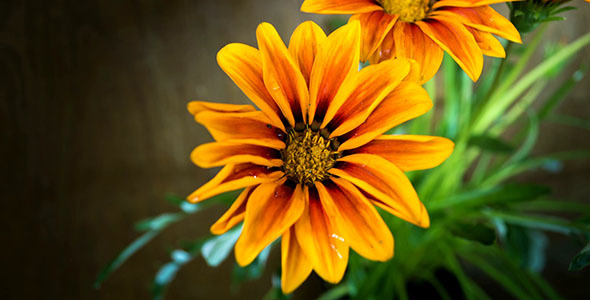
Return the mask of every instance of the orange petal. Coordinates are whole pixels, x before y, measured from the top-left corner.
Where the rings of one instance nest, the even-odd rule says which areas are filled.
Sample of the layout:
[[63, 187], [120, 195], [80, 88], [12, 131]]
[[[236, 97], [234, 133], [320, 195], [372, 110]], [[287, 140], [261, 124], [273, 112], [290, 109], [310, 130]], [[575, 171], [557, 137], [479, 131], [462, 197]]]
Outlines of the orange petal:
[[483, 54], [488, 56], [504, 58], [506, 54], [504, 49], [502, 45], [491, 33], [480, 31], [476, 29], [470, 27], [466, 27], [473, 35], [481, 50]]
[[415, 60], [420, 66], [419, 76], [417, 80], [421, 84], [425, 83], [435, 75], [439, 69], [443, 58], [444, 53], [440, 46], [438, 45], [417, 26], [415, 24], [399, 21], [394, 26], [392, 31], [393, 41], [391, 52], [396, 57], [403, 57]]
[[382, 135], [362, 147], [350, 150], [350, 153], [362, 153], [379, 155], [393, 163], [403, 171], [421, 170], [436, 167], [449, 157], [453, 150], [454, 144], [451, 140], [442, 137], [411, 135]]
[[331, 174], [338, 176], [351, 182], [371, 196], [374, 204], [382, 208], [395, 216], [422, 227], [429, 227], [430, 223], [427, 211], [424, 206], [420, 201], [411, 183], [402, 171], [392, 163], [385, 159], [379, 156], [370, 154], [354, 154], [342, 157], [338, 162], [334, 168], [330, 169]]
[[447, 17], [484, 32], [489, 32], [514, 42], [522, 43], [520, 35], [518, 31], [510, 21], [489, 6], [480, 6], [482, 7], [461, 8], [453, 7], [438, 11], [433, 14]]
[[310, 82], [310, 93], [309, 120], [310, 125], [315, 116], [323, 116], [329, 105], [343, 83], [348, 77], [357, 72], [359, 62], [360, 40], [360, 23], [355, 21], [341, 27], [328, 36], [328, 37], [320, 46], [313, 65]]
[[221, 166], [228, 164], [249, 163], [271, 167], [280, 167], [283, 163], [280, 157], [280, 152], [275, 149], [262, 146], [239, 143], [231, 141], [218, 142], [203, 144], [194, 149], [191, 154], [191, 158], [194, 163], [200, 167], [205, 168]]
[[250, 195], [256, 186], [249, 186], [244, 189], [226, 212], [211, 226], [210, 230], [212, 234], [220, 235], [226, 232], [242, 221], [244, 219], [247, 200], [249, 199]]
[[265, 183], [258, 186], [252, 193], [250, 197], [252, 200], [247, 202], [243, 230], [235, 246], [235, 254], [237, 263], [241, 266], [245, 266], [251, 263], [264, 248], [278, 238], [292, 225], [299, 219], [303, 212], [306, 205], [304, 193], [301, 186], [291, 187], [284, 184], [286, 179], [277, 182]]
[[305, 79], [307, 84], [309, 84], [310, 75], [315, 57], [318, 49], [318, 45], [325, 41], [326, 36], [322, 29], [318, 25], [311, 21], [306, 21], [297, 27], [291, 36], [289, 44], [289, 51], [297, 63], [301, 72]]
[[229, 113], [222, 113], [206, 111], [196, 115], [195, 120], [206, 127], [216, 141], [221, 142], [226, 141], [270, 147], [276, 149], [284, 149], [285, 143], [279, 138], [285, 135], [283, 131], [271, 125], [270, 121], [264, 113], [260, 111]]
[[389, 32], [398, 18], [398, 15], [390, 15], [382, 11], [374, 11], [374, 12], [362, 14], [354, 14], [349, 20], [349, 22], [356, 20], [360, 21], [361, 25], [361, 45], [360, 60], [364, 62], [368, 59], [371, 54], [376, 51], [388, 32]]
[[283, 233], [281, 245], [281, 287], [284, 294], [289, 294], [302, 284], [312, 271], [312, 265], [306, 257], [296, 238], [296, 233], [293, 225]]
[[309, 190], [309, 202], [304, 212], [295, 225], [297, 239], [304, 252], [317, 274], [325, 280], [331, 283], [337, 283], [342, 279], [348, 262], [349, 247], [346, 241], [342, 237], [342, 235], [333, 222], [335, 215], [329, 215], [323, 206], [316, 189], [313, 188]]
[[343, 85], [338, 93], [330, 105], [326, 113], [321, 127], [323, 128], [329, 122], [329, 127], [333, 130], [330, 137], [340, 136], [354, 129], [364, 122], [379, 104], [406, 76], [410, 70], [410, 64], [408, 60], [404, 59], [392, 59], [375, 65], [371, 65], [364, 68], [350, 81]]
[[375, 2], [376, 1], [370, 0], [305, 0], [301, 7], [301, 11], [310, 13], [327, 14], [348, 14], [363, 13], [380, 10], [384, 9]]
[[417, 117], [427, 112], [432, 107], [432, 103], [426, 91], [418, 84], [414, 82], [403, 81], [383, 100], [366, 120], [363, 124], [345, 135], [341, 140], [343, 141], [338, 150], [343, 151], [359, 147], [369, 142], [375, 138], [381, 135], [388, 130], [406, 121]]
[[[368, 59], [370, 64], [376, 64], [385, 60], [396, 57], [393, 36], [393, 32], [391, 29], [385, 36], [379, 45], [377, 49], [371, 53]], [[400, 22], [396, 22], [393, 27], [395, 27], [395, 24], [400, 23]]]
[[292, 127], [295, 123], [295, 119], [303, 119], [302, 113], [308, 105], [309, 97], [306, 81], [293, 58], [274, 27], [268, 23], [261, 23], [257, 29], [256, 34], [262, 60], [264, 83], [267, 89], [275, 100], [285, 117]]
[[500, 3], [518, 1], [522, 0], [441, 0], [434, 3], [431, 10], [439, 9], [437, 8], [450, 6], [457, 7], [474, 7], [495, 4]]
[[239, 105], [222, 103], [218, 103], [199, 101], [192, 101], [188, 103], [187, 108], [190, 113], [195, 116], [199, 113], [204, 111], [217, 112], [233, 113], [234, 112], [251, 112], [257, 110], [251, 105]]
[[473, 81], [477, 81], [481, 73], [483, 66], [483, 57], [482, 52], [471, 33], [466, 29], [464, 25], [452, 19], [441, 16], [433, 16], [427, 21], [420, 21], [415, 24], [436, 43], [448, 53], [466, 73]]
[[275, 169], [249, 163], [235, 165], [231, 164], [224, 167], [215, 177], [188, 196], [187, 200], [193, 203], [196, 203], [205, 200], [218, 194], [239, 189], [246, 187], [276, 180], [284, 176], [284, 173]]
[[318, 182], [316, 184], [322, 203], [330, 215], [335, 215], [334, 222], [342, 233], [343, 237], [358, 254], [368, 259], [380, 261], [385, 261], [393, 257], [394, 244], [393, 237], [389, 229], [375, 208], [370, 202], [356, 187], [346, 180], [333, 177], [332, 182], [325, 182], [325, 186]]
[[[217, 60], [218, 64], [223, 70], [244, 93], [247, 97], [267, 115], [273, 125], [284, 130], [283, 122], [282, 122], [279, 108], [267, 90], [263, 81], [261, 56], [258, 50], [250, 46], [242, 44], [234, 43], [226, 46], [219, 51], [217, 55]], [[224, 111], [230, 112], [226, 110], [220, 110]]]

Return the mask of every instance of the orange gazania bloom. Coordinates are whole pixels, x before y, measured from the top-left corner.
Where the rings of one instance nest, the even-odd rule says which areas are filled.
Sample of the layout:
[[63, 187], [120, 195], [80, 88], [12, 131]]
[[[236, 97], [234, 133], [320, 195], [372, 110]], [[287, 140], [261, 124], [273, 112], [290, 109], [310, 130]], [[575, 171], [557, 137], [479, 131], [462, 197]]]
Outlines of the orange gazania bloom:
[[394, 59], [358, 70], [361, 31], [359, 22], [351, 22], [327, 36], [314, 22], [304, 22], [294, 32], [287, 48], [272, 25], [263, 22], [256, 30], [258, 49], [242, 44], [230, 44], [219, 51], [217, 58], [220, 66], [261, 111], [250, 105], [234, 105], [195, 101], [188, 104], [188, 108], [198, 122], [205, 126], [216, 141], [196, 148], [191, 155], [192, 160], [200, 167], [225, 166], [214, 178], [186, 198], [192, 202], [199, 202], [220, 193], [245, 188], [228, 210], [210, 229], [215, 234], [222, 234], [243, 220], [243, 229], [235, 247], [235, 258], [241, 266], [250, 264], [264, 248], [278, 238], [282, 236], [282, 288], [285, 293], [291, 292], [305, 280], [313, 269], [325, 280], [334, 283], [341, 281], [348, 262], [349, 247], [368, 259], [384, 261], [393, 256], [394, 241], [391, 233], [373, 205], [421, 227], [429, 227], [429, 216], [403, 171], [431, 168], [439, 164], [449, 156], [454, 146], [450, 140], [438, 137], [406, 135], [382, 135], [390, 128], [425, 113], [432, 105], [427, 93], [418, 83], [407, 80], [413, 77], [410, 62], [405, 59]]
[[469, 76], [474, 81], [478, 80], [483, 67], [483, 55], [498, 57], [505, 57], [505, 52], [501, 44], [492, 34], [520, 43], [521, 39], [517, 30], [508, 20], [491, 8], [489, 4], [512, 1], [514, 0], [305, 0], [300, 9], [305, 12], [325, 14], [353, 14], [350, 20], [359, 20], [362, 25], [362, 39], [361, 60], [375, 63], [394, 57], [404, 57], [414, 59], [421, 65], [420, 82], [423, 83], [432, 78], [439, 68], [443, 57], [443, 50], [447, 52]]

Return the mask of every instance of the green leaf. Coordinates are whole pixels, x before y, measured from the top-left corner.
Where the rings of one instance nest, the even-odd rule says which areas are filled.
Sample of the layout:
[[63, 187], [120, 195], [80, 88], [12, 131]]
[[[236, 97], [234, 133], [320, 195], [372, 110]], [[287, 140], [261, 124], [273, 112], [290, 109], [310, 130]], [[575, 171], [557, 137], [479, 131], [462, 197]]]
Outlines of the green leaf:
[[506, 86], [508, 79], [504, 83], [490, 99], [482, 110], [482, 112], [475, 117], [472, 131], [476, 133], [484, 132], [490, 124], [499, 118], [503, 114], [505, 109], [511, 105], [516, 99], [534, 83], [549, 72], [558, 65], [563, 63], [577, 52], [590, 43], [590, 34], [586, 34], [561, 49], [550, 58], [545, 60], [539, 64], [512, 86], [511, 82]]
[[171, 252], [171, 261], [163, 265], [156, 274], [152, 286], [152, 295], [153, 299], [163, 299], [167, 287], [175, 278], [178, 271], [185, 265], [196, 257], [197, 257], [202, 246], [207, 239], [207, 237], [196, 239], [196, 241], [187, 250], [181, 249], [176, 249]]
[[348, 285], [346, 284], [340, 284], [322, 294], [317, 300], [336, 300], [341, 299], [346, 296], [349, 295], [350, 289]]
[[559, 87], [548, 99], [538, 113], [538, 119], [541, 120], [545, 119], [557, 106], [560, 102], [564, 100], [571, 90], [578, 82], [582, 80], [585, 74], [587, 67], [582, 67], [576, 71], [563, 83]]
[[588, 243], [573, 259], [570, 264], [569, 269], [571, 271], [577, 271], [582, 269], [590, 265], [590, 242], [588, 242]]
[[530, 184], [505, 184], [507, 185], [484, 189], [476, 189], [469, 191], [437, 201], [429, 203], [428, 209], [434, 211], [448, 207], [463, 208], [486, 205], [501, 204], [515, 204], [513, 203], [533, 200], [550, 193], [550, 189], [546, 186]]
[[177, 222], [186, 216], [182, 213], [165, 213], [158, 216], [140, 221], [135, 224], [135, 229], [139, 231], [154, 230], [160, 230], [164, 228], [173, 223]]
[[484, 245], [492, 245], [496, 239], [496, 234], [494, 230], [489, 226], [484, 224], [478, 223], [472, 223], [461, 222], [450, 225], [450, 232], [454, 235], [461, 238], [469, 240], [478, 242]]
[[581, 159], [590, 157], [590, 151], [586, 150], [581, 150], [577, 151], [569, 151], [552, 154], [547, 156], [530, 158], [501, 168], [497, 170], [486, 178], [482, 184], [484, 185], [491, 186], [495, 185], [511, 177], [526, 171], [534, 170], [534, 169], [547, 166], [555, 163], [560, 160], [566, 160]]
[[122, 265], [126, 260], [150, 241], [160, 232], [156, 230], [154, 231], [149, 231], [145, 233], [138, 238], [134, 241], [128, 246], [107, 265], [99, 274], [96, 279], [94, 283], [94, 288], [99, 288], [102, 283], [108, 276]]
[[227, 257], [233, 248], [235, 244], [241, 233], [242, 225], [236, 227], [221, 235], [213, 237], [209, 239], [205, 242], [201, 248], [201, 253], [203, 257], [209, 266], [215, 267], [222, 263]]
[[181, 220], [186, 216], [201, 210], [213, 204], [221, 202], [228, 202], [232, 199], [235, 199], [240, 191], [238, 190], [224, 193], [216, 196], [208, 200], [206, 204], [192, 204], [183, 200], [179, 201], [178, 197], [169, 194], [166, 198], [170, 202], [179, 204], [182, 212], [176, 213], [165, 213], [155, 217], [138, 222], [135, 227], [139, 230], [145, 230], [145, 233], [134, 241], [113, 259], [99, 274], [94, 283], [95, 288], [99, 288], [102, 283], [109, 275], [120, 267], [126, 260], [150, 241], [169, 225]]
[[590, 225], [581, 223], [574, 222], [561, 218], [551, 216], [539, 215], [523, 215], [522, 213], [502, 212], [490, 210], [485, 210], [484, 214], [492, 218], [498, 218], [507, 223], [542, 230], [556, 232], [568, 235], [575, 233], [581, 233], [590, 231]]
[[509, 153], [515, 150], [513, 146], [499, 138], [494, 137], [486, 135], [480, 135], [476, 136], [472, 136], [467, 143], [471, 146], [475, 146], [485, 151], [492, 152], [505, 153]]
[[543, 268], [545, 264], [545, 252], [547, 247], [548, 241], [547, 237], [541, 231], [519, 226], [510, 225], [505, 228], [507, 228], [503, 243], [508, 253], [519, 261], [521, 266], [533, 272], [540, 272]]
[[244, 267], [240, 267], [236, 262], [232, 275], [232, 285], [231, 287], [232, 291], [236, 291], [240, 284], [247, 281], [255, 280], [259, 278], [263, 275], [270, 252], [272, 248], [273, 244], [271, 244], [264, 249], [252, 263]]

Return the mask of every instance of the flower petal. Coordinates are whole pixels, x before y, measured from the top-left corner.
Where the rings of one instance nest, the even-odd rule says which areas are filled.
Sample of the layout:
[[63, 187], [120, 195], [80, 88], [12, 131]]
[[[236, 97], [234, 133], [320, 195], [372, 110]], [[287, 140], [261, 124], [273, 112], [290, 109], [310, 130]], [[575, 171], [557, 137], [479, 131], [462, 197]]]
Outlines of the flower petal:
[[297, 239], [303, 250], [317, 274], [325, 280], [331, 283], [337, 283], [342, 279], [348, 262], [349, 246], [333, 223], [335, 215], [328, 215], [320, 199], [316, 189], [309, 189], [308, 204], [304, 212], [295, 225]]
[[398, 21], [394, 26], [392, 31], [393, 41], [391, 53], [397, 57], [403, 57], [415, 60], [420, 66], [418, 82], [422, 84], [431, 79], [438, 71], [442, 62], [444, 53], [442, 49], [415, 24]]
[[350, 154], [361, 153], [378, 155], [388, 160], [393, 163], [403, 171], [421, 170], [436, 167], [449, 157], [453, 150], [454, 144], [451, 140], [442, 137], [411, 135], [382, 135], [363, 146], [355, 149], [350, 150]]
[[304, 12], [322, 14], [348, 14], [363, 13], [380, 10], [384, 9], [373, 0], [305, 0], [301, 7], [301, 11]]
[[274, 181], [284, 176], [284, 173], [275, 169], [249, 163], [233, 165], [235, 164], [226, 165], [215, 177], [199, 188], [186, 198], [189, 202], [196, 203], [207, 199], [221, 193], [238, 189], [262, 183]]
[[504, 48], [500, 42], [490, 33], [481, 31], [470, 27], [466, 27], [473, 35], [481, 50], [483, 54], [488, 56], [504, 58], [506, 55]]
[[291, 36], [288, 49], [292, 56], [298, 64], [299, 68], [307, 83], [309, 86], [309, 81], [314, 61], [319, 45], [327, 38], [325, 33], [318, 25], [311, 21], [306, 21], [297, 27]]
[[250, 197], [252, 200], [247, 202], [243, 230], [235, 246], [235, 254], [237, 263], [241, 266], [245, 266], [251, 263], [264, 248], [283, 234], [292, 225], [299, 219], [303, 212], [306, 205], [304, 193], [301, 186], [291, 187], [285, 184], [286, 178], [277, 182], [265, 183], [258, 186], [252, 193]]
[[192, 101], [188, 103], [187, 109], [190, 113], [195, 116], [199, 113], [204, 111], [233, 113], [234, 112], [251, 112], [257, 110], [251, 105], [237, 105], [233, 104], [219, 103], [199, 101]]
[[264, 113], [260, 111], [229, 113], [221, 113], [206, 111], [196, 115], [195, 120], [206, 127], [216, 141], [221, 142], [226, 141], [270, 147], [276, 149], [283, 149], [286, 145], [280, 138], [284, 136], [284, 132], [278, 128], [271, 126], [270, 121]]
[[353, 15], [349, 20], [349, 22], [356, 20], [360, 21], [361, 25], [361, 45], [360, 60], [364, 62], [368, 59], [371, 54], [377, 49], [385, 37], [389, 32], [398, 18], [398, 15], [390, 15], [382, 11], [375, 11], [370, 13], [358, 14]]
[[457, 7], [475, 7], [494, 4], [500, 3], [518, 1], [522, 0], [441, 0], [434, 3], [431, 10], [439, 9], [437, 8], [450, 6]]
[[426, 21], [415, 22], [417, 26], [436, 43], [448, 53], [466, 73], [473, 81], [477, 81], [481, 73], [483, 66], [483, 56], [481, 50], [473, 37], [463, 24], [451, 18], [440, 16], [432, 16]]
[[252, 192], [257, 186], [249, 186], [244, 189], [226, 212], [211, 226], [210, 230], [212, 234], [219, 235], [223, 234], [232, 228], [239, 223], [243, 221], [245, 214], [246, 204]]
[[393, 237], [389, 229], [375, 208], [369, 201], [356, 187], [346, 180], [338, 178], [333, 178], [332, 182], [316, 183], [320, 198], [324, 206], [330, 215], [335, 215], [334, 222], [342, 234], [344, 238], [357, 253], [368, 259], [380, 261], [385, 261], [393, 257], [394, 244]]
[[482, 7], [460, 8], [456, 7], [448, 8], [435, 12], [433, 15], [445, 16], [469, 26], [484, 32], [489, 32], [496, 35], [517, 43], [522, 43], [520, 35], [518, 31], [510, 21], [489, 6], [480, 6]]
[[330, 169], [331, 174], [338, 176], [351, 182], [369, 195], [374, 204], [382, 208], [395, 216], [422, 227], [429, 227], [430, 222], [427, 211], [422, 203], [419, 199], [411, 183], [402, 171], [392, 163], [385, 159], [379, 156], [370, 154], [354, 154], [340, 158], [334, 168]]
[[271, 167], [279, 167], [284, 163], [280, 158], [280, 153], [278, 150], [262, 146], [240, 143], [241, 142], [225, 141], [223, 142], [218, 142], [202, 144], [193, 150], [191, 154], [191, 158], [194, 163], [200, 167], [207, 168], [226, 165], [226, 164], [249, 163]]
[[341, 27], [328, 36], [328, 37], [320, 46], [317, 53], [311, 73], [310, 86], [309, 125], [313, 121], [315, 116], [323, 116], [329, 105], [345, 80], [357, 72], [359, 63], [360, 41], [360, 23], [355, 21]]
[[262, 59], [263, 73], [263, 78], [265, 86], [275, 100], [285, 117], [292, 127], [295, 123], [295, 119], [303, 119], [302, 113], [308, 105], [308, 100], [309, 94], [305, 80], [297, 64], [294, 60], [274, 27], [268, 23], [261, 23], [258, 27], [256, 33], [259, 48]]
[[[226, 46], [219, 51], [217, 55], [217, 60], [218, 64], [222, 69], [244, 93], [248, 98], [266, 114], [271, 121], [271, 124], [278, 128], [285, 129], [282, 121], [279, 108], [266, 88], [263, 81], [261, 56], [257, 49], [243, 44], [234, 43]], [[228, 110], [220, 110], [228, 112]], [[194, 114], [197, 113], [190, 111]], [[232, 112], [238, 112], [237, 110]]]
[[432, 107], [432, 103], [426, 91], [418, 84], [414, 82], [403, 81], [382, 101], [366, 120], [363, 124], [345, 135], [342, 139], [344, 141], [339, 147], [338, 151], [342, 151], [351, 149], [362, 146], [392, 128], [406, 121], [417, 117], [427, 112]]
[[296, 238], [296, 233], [293, 225], [283, 233], [281, 245], [281, 287], [284, 294], [289, 294], [302, 284], [312, 271], [312, 265], [306, 257]]
[[410, 70], [410, 64], [408, 60], [404, 59], [391, 59], [375, 65], [371, 65], [364, 68], [351, 80], [347, 84], [343, 85], [330, 105], [325, 115], [324, 120], [321, 126], [323, 128], [329, 122], [329, 126], [332, 130], [330, 137], [340, 136], [354, 129], [364, 122], [379, 104], [406, 76]]

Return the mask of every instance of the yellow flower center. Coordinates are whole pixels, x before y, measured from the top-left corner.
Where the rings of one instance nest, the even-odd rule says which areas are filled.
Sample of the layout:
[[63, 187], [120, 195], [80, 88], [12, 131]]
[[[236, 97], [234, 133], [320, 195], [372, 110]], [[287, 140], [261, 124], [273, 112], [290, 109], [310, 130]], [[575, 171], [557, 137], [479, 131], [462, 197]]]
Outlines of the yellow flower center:
[[406, 22], [415, 22], [421, 20], [425, 18], [430, 8], [430, 0], [378, 0], [383, 8], [388, 14], [392, 14], [399, 15], [399, 19]]
[[329, 176], [328, 170], [332, 168], [340, 154], [336, 151], [338, 147], [338, 141], [335, 139], [328, 139], [329, 133], [326, 129], [319, 130], [319, 124], [314, 123], [310, 126], [300, 123], [296, 124], [295, 128], [289, 130], [286, 143], [286, 147], [281, 152], [281, 156], [284, 163], [283, 170], [288, 177], [290, 179], [297, 183], [311, 185], [316, 181], [326, 180]]

